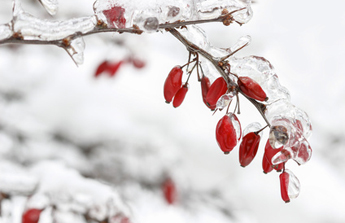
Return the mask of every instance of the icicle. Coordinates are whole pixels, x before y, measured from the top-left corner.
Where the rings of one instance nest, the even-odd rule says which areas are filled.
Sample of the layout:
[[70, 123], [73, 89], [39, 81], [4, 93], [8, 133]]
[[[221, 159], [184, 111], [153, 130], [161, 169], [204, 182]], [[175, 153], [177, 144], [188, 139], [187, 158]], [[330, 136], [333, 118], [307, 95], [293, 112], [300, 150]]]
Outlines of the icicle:
[[243, 36], [239, 38], [235, 44], [228, 49], [228, 53], [231, 54], [232, 54], [250, 44], [251, 40], [251, 37], [248, 35], [244, 36]]
[[39, 0], [39, 1], [44, 7], [50, 15], [55, 15], [57, 13], [58, 7], [58, 0]]
[[83, 64], [84, 58], [84, 53], [85, 45], [84, 41], [82, 37], [79, 37], [71, 41], [70, 42], [65, 48], [77, 66]]
[[13, 34], [11, 26], [11, 24], [9, 23], [7, 24], [0, 25], [0, 41], [3, 40], [5, 40], [11, 37]]

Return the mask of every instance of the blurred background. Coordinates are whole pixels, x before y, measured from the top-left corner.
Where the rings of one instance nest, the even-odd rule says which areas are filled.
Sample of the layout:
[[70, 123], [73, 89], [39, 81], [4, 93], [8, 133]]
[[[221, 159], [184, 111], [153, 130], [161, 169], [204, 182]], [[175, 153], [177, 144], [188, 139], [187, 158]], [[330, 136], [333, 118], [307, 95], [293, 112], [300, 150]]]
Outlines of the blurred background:
[[[225, 157], [215, 141], [215, 126], [224, 113], [218, 111], [214, 116], [202, 101], [200, 86], [195, 77], [191, 77], [190, 88], [182, 105], [176, 109], [165, 103], [163, 95], [163, 83], [172, 66], [184, 64], [187, 60], [188, 53], [182, 44], [168, 33], [162, 32], [139, 35], [99, 34], [85, 37], [84, 65], [77, 67], [65, 51], [54, 46], [0, 45], [0, 136], [1, 176], [8, 168], [7, 164], [15, 165], [30, 176], [37, 173], [32, 167], [41, 162], [57, 162], [77, 171], [84, 177], [95, 179], [115, 188], [129, 208], [132, 222], [243, 222], [247, 223], [290, 222], [340, 223], [345, 221], [345, 148], [345, 87], [344, 70], [345, 46], [344, 33], [345, 27], [344, 2], [339, 0], [323, 1], [289, 1], [257, 0], [253, 5], [254, 16], [250, 22], [242, 26], [235, 24], [226, 27], [221, 24], [201, 24], [211, 43], [218, 47], [230, 47], [240, 36], [251, 35], [252, 43], [235, 56], [257, 55], [267, 58], [274, 67], [282, 85], [289, 89], [292, 103], [307, 112], [313, 124], [313, 134], [310, 140], [313, 151], [312, 159], [301, 167], [291, 161], [286, 165], [301, 181], [301, 192], [299, 197], [286, 204], [280, 198], [279, 173], [263, 174], [261, 164], [267, 132], [265, 132], [257, 156], [247, 168], [240, 168], [237, 149]], [[92, 15], [92, 0], [61, 1], [56, 18], [61, 19]], [[130, 63], [123, 63], [113, 78], [108, 75], [94, 76], [97, 66], [105, 60], [116, 62], [135, 56], [146, 64], [143, 68], [137, 68]], [[254, 121], [264, 122], [253, 106], [241, 98], [241, 108], [242, 114], [238, 116], [243, 127]], [[165, 199], [161, 186], [168, 178], [172, 179], [177, 195], [176, 201], [171, 204]], [[0, 24], [11, 21], [11, 0], [0, 0]], [[48, 17], [37, 1], [23, 1], [23, 7], [29, 12]], [[0, 189], [7, 182], [4, 174], [0, 179]], [[47, 217], [39, 222], [52, 222], [52, 218]], [[61, 186], [60, 193], [69, 189]], [[16, 206], [16, 201], [12, 200], [11, 206]]]

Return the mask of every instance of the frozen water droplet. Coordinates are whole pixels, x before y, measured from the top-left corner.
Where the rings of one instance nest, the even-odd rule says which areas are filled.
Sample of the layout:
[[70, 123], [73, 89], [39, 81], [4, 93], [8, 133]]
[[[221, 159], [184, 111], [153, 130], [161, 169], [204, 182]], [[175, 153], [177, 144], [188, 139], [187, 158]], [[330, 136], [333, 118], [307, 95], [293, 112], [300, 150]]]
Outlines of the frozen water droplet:
[[58, 0], [39, 0], [39, 1], [44, 7], [50, 15], [55, 15], [57, 13], [58, 7]]
[[0, 41], [3, 40], [10, 38], [13, 34], [11, 27], [11, 24], [9, 23], [10, 24], [6, 24], [0, 25]]
[[234, 94], [235, 93], [231, 92], [230, 93], [222, 95], [218, 100], [216, 104], [216, 108], [220, 110], [220, 111], [222, 110], [229, 105], [232, 100], [234, 96]]
[[159, 26], [159, 22], [157, 18], [155, 17], [150, 17], [146, 19], [144, 23], [144, 28], [149, 31], [153, 31], [157, 30]]
[[[227, 10], [229, 12], [234, 12], [233, 14], [232, 15], [234, 19], [240, 23], [245, 23], [249, 21], [252, 16], [251, 10], [250, 7], [250, 1], [232, 0], [196, 0], [194, 1], [195, 7], [195, 13], [196, 19], [210, 19], [217, 18], [222, 14], [223, 10]], [[233, 11], [235, 11], [240, 9], [244, 9], [237, 12]]]
[[247, 1], [247, 3], [246, 7], [242, 8], [243, 9], [238, 11], [234, 13], [233, 12], [233, 16], [234, 20], [241, 24], [244, 24], [250, 21], [250, 20], [253, 16], [253, 12], [251, 7], [250, 6], [250, 1]]
[[284, 149], [282, 149], [282, 150], [278, 152], [272, 157], [271, 162], [274, 165], [278, 165], [289, 160], [290, 158], [291, 160], [291, 156], [290, 152]]
[[82, 37], [77, 37], [79, 38], [74, 39], [71, 41], [70, 42], [69, 46], [68, 46], [65, 48], [66, 50], [69, 54], [73, 60], [76, 64], [77, 66], [83, 64], [84, 60], [84, 53], [85, 45], [84, 41]]
[[[254, 123], [251, 123], [245, 127], [244, 131], [243, 129], [243, 134], [244, 136], [251, 132], [256, 132], [260, 130], [262, 128], [260, 123], [256, 122], [252, 122]], [[261, 137], [263, 132], [262, 133], [262, 130], [259, 134]]]
[[289, 137], [289, 130], [283, 125], [274, 125], [276, 126], [271, 126], [269, 136], [269, 140], [271, 147], [275, 149], [279, 148], [283, 146], [288, 143]]
[[287, 169], [284, 171], [287, 172], [289, 175], [288, 191], [288, 195], [290, 199], [293, 199], [298, 197], [300, 192], [300, 183], [298, 179], [293, 173], [293, 172]]
[[242, 135], [242, 130], [241, 125], [239, 121], [239, 120], [235, 114], [231, 113], [229, 113], [229, 116], [236, 132], [236, 134], [238, 141], [241, 139]]
[[209, 43], [208, 39], [204, 30], [198, 26], [194, 25], [190, 25], [192, 26], [188, 26], [187, 29], [182, 29], [180, 32], [185, 38], [193, 43], [202, 49], [207, 50], [208, 50], [209, 44]]
[[309, 161], [312, 155], [312, 150], [309, 143], [305, 138], [303, 141], [302, 140], [298, 146], [298, 150], [296, 152], [294, 159], [299, 165], [301, 165]]

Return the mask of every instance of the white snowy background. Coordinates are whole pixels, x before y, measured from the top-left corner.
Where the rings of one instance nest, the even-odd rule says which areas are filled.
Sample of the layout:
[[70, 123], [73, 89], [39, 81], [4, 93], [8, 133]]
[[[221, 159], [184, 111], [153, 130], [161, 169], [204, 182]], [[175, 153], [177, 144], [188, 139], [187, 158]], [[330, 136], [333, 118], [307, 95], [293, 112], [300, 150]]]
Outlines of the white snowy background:
[[[172, 66], [186, 63], [188, 54], [184, 47], [168, 33], [160, 33], [137, 35], [102, 34], [86, 37], [85, 62], [78, 68], [63, 50], [53, 46], [0, 46], [0, 187], [10, 165], [19, 165], [25, 176], [37, 176], [41, 174], [54, 174], [63, 181], [70, 181], [57, 172], [58, 166], [75, 169], [84, 175], [99, 179], [120, 191], [129, 207], [133, 222], [143, 223], [166, 222], [237, 222], [246, 223], [295, 222], [336, 223], [345, 222], [345, 94], [345, 37], [345, 16], [343, 12], [345, 2], [340, 0], [320, 1], [288, 1], [258, 0], [253, 6], [254, 16], [249, 23], [241, 27], [236, 24], [226, 27], [221, 24], [202, 24], [212, 44], [219, 47], [229, 47], [242, 35], [252, 35], [252, 44], [238, 53], [239, 56], [252, 55], [263, 56], [273, 64], [282, 84], [290, 90], [293, 103], [308, 113], [313, 125], [313, 134], [310, 141], [314, 153], [310, 162], [301, 166], [289, 161], [287, 168], [292, 170], [301, 182], [301, 192], [299, 197], [286, 204], [280, 198], [279, 174], [273, 172], [266, 175], [262, 173], [261, 162], [267, 131], [255, 159], [246, 169], [239, 166], [237, 150], [224, 157], [215, 140], [215, 126], [223, 113], [212, 114], [202, 102], [199, 83], [192, 76], [189, 91], [183, 104], [177, 110], [163, 101], [163, 83]], [[129, 55], [130, 51], [146, 61], [146, 66], [139, 70], [127, 64], [122, 66], [113, 79], [105, 75], [95, 79], [93, 75], [99, 63], [106, 59], [117, 61]], [[92, 15], [92, 0], [61, 1], [57, 18]], [[178, 202], [174, 206], [165, 203], [158, 184], [166, 173], [175, 180], [178, 191]], [[254, 121], [263, 121], [255, 109], [242, 98], [240, 120], [243, 127]], [[11, 18], [11, 0], [0, 0], [0, 23], [7, 23]], [[72, 188], [75, 181], [71, 178], [70, 185], [60, 186]], [[51, 222], [50, 217], [42, 218], [40, 222]], [[19, 205], [25, 203], [21, 200], [12, 202]], [[123, 40], [125, 47], [117, 45]], [[19, 222], [19, 217], [12, 222]]]

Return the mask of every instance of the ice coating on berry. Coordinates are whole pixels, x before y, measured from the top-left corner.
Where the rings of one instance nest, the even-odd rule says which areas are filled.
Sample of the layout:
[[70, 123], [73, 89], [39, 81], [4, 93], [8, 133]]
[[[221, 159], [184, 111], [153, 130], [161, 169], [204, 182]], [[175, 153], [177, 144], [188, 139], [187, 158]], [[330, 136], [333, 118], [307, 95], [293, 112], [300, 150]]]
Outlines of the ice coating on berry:
[[120, 6], [115, 5], [107, 9], [102, 11], [106, 18], [108, 27], [113, 28], [125, 28], [126, 26], [126, 20], [124, 16], [125, 12], [125, 10], [124, 8]]
[[261, 87], [257, 82], [252, 79], [248, 77], [239, 77], [237, 82], [240, 89], [246, 96], [259, 101], [265, 101], [268, 99], [265, 92], [263, 91]]
[[240, 77], [248, 77], [257, 82], [265, 93], [268, 98], [267, 103], [269, 104], [282, 99], [290, 100], [290, 95], [287, 89], [280, 85], [278, 78], [273, 67], [269, 61], [262, 57], [254, 56], [248, 56], [242, 58], [230, 57], [229, 61], [231, 65], [231, 72], [236, 74]]
[[[284, 167], [284, 163], [279, 164], [277, 165], [273, 165], [272, 162], [272, 158], [284, 148], [282, 147], [276, 149], [272, 148], [270, 143], [268, 139], [265, 146], [264, 158], [263, 163], [264, 173], [268, 173], [269, 172], [273, 169], [278, 170], [276, 171], [281, 171]], [[266, 162], [268, 162], [270, 166], [268, 167]], [[271, 167], [272, 167], [272, 169], [270, 168]]]
[[285, 169], [285, 172], [288, 173], [289, 177], [288, 191], [288, 195], [290, 199], [293, 199], [298, 197], [300, 192], [300, 183], [298, 179], [293, 173], [293, 172], [287, 169]]
[[230, 93], [225, 94], [221, 96], [218, 100], [216, 104], [216, 108], [221, 111], [222, 110], [229, 105], [235, 95], [234, 96], [234, 92], [230, 92]]
[[[262, 128], [260, 123], [258, 122], [254, 122], [252, 123], [251, 123], [245, 127], [243, 131], [243, 135], [245, 135], [249, 133], [250, 132], [256, 132], [260, 130], [262, 129], [260, 128]], [[258, 133], [261, 137], [263, 132], [263, 131], [262, 131]]]

